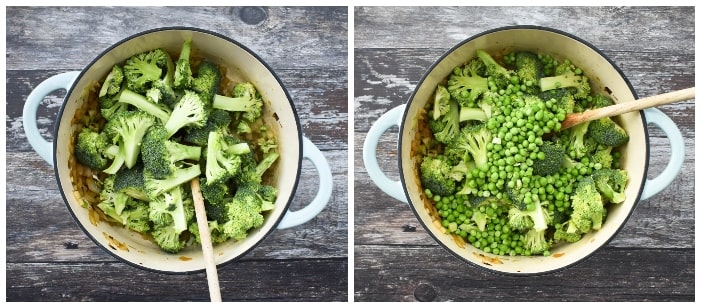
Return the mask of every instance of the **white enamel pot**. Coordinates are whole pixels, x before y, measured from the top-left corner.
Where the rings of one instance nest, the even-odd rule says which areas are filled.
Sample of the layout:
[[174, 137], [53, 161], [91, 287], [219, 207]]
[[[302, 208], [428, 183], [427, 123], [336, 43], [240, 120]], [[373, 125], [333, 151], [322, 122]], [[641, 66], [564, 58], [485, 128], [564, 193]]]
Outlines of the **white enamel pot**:
[[[113, 45], [101, 53], [81, 71], [67, 72], [49, 78], [37, 86], [28, 96], [23, 113], [23, 124], [28, 139], [35, 151], [55, 169], [55, 175], [61, 193], [70, 213], [78, 225], [96, 244], [115, 257], [136, 267], [157, 272], [172, 273], [188, 273], [205, 271], [205, 264], [200, 246], [193, 245], [177, 254], [170, 254], [162, 251], [156, 245], [139, 234], [104, 222], [92, 223], [86, 209], [82, 207], [74, 195], [69, 173], [69, 145], [76, 128], [70, 124], [76, 111], [84, 102], [84, 91], [91, 83], [103, 78], [114, 64], [120, 63], [136, 53], [162, 48], [177, 56], [185, 38], [191, 38], [193, 53], [227, 67], [227, 77], [233, 80], [242, 79], [252, 81], [264, 98], [267, 110], [263, 116], [270, 127], [277, 132], [280, 154], [274, 170], [273, 181], [279, 192], [274, 210], [268, 212], [261, 227], [251, 231], [246, 239], [239, 241], [229, 241], [214, 247], [215, 264], [221, 265], [236, 260], [254, 248], [276, 229], [288, 228], [303, 224], [317, 216], [326, 206], [331, 196], [332, 180], [328, 162], [320, 151], [310, 140], [303, 136], [299, 119], [293, 102], [281, 80], [265, 62], [251, 50], [233, 39], [207, 30], [183, 27], [154, 29], [133, 35]], [[61, 88], [67, 91], [56, 121], [53, 142], [48, 142], [40, 135], [37, 125], [37, 108], [48, 94]], [[298, 185], [303, 158], [311, 161], [318, 172], [319, 184], [317, 194], [308, 205], [296, 211], [288, 210]]]
[[[463, 41], [440, 57], [422, 77], [407, 103], [396, 107], [383, 114], [368, 132], [363, 149], [363, 160], [368, 173], [377, 186], [390, 196], [409, 205], [424, 228], [441, 246], [458, 258], [481, 269], [492, 272], [510, 275], [532, 275], [549, 273], [565, 269], [589, 257], [611, 240], [627, 221], [639, 201], [649, 198], [667, 187], [679, 173], [684, 159], [684, 143], [681, 133], [673, 121], [656, 108], [620, 115], [621, 124], [630, 134], [630, 141], [622, 150], [622, 167], [627, 170], [630, 178], [626, 191], [626, 199], [624, 203], [609, 208], [608, 216], [601, 230], [588, 234], [576, 243], [553, 247], [550, 256], [499, 256], [484, 252], [470, 245], [461, 245], [441, 227], [435, 210], [430, 210], [431, 205], [424, 202], [425, 197], [419, 181], [416, 160], [411, 155], [411, 143], [416, 139], [418, 115], [429, 101], [437, 84], [451, 73], [453, 68], [476, 56], [476, 50], [483, 49], [491, 53], [503, 52], [509, 50], [529, 50], [568, 58], [591, 78], [594, 91], [605, 91], [617, 102], [629, 101], [637, 98], [635, 91], [620, 69], [599, 50], [576, 36], [553, 29], [534, 26], [516, 26], [495, 29], [478, 34]], [[671, 157], [664, 171], [653, 179], [647, 179], [649, 152], [647, 125], [657, 125], [667, 136], [671, 144]], [[399, 127], [398, 148], [398, 164], [400, 181], [392, 180], [383, 173], [377, 161], [377, 145], [382, 134], [393, 126]]]

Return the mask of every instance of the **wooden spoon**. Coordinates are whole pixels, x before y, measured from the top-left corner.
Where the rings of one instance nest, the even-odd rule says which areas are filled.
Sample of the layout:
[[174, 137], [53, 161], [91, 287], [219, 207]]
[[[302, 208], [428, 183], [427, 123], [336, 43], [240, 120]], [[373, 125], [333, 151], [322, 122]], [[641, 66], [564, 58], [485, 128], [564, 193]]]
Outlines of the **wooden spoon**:
[[615, 116], [629, 112], [682, 101], [695, 98], [695, 87], [685, 89], [671, 92], [617, 104], [601, 108], [588, 110], [580, 113], [572, 113], [567, 115], [565, 119], [561, 124], [560, 130], [566, 129], [581, 123], [603, 118]]
[[210, 295], [210, 300], [213, 302], [222, 302], [221, 297], [219, 284], [216, 264], [214, 260], [213, 248], [209, 231], [207, 218], [204, 205], [204, 201], [200, 191], [200, 186], [198, 177], [195, 177], [191, 182], [191, 186], [195, 209], [196, 218], [200, 235], [202, 249]]

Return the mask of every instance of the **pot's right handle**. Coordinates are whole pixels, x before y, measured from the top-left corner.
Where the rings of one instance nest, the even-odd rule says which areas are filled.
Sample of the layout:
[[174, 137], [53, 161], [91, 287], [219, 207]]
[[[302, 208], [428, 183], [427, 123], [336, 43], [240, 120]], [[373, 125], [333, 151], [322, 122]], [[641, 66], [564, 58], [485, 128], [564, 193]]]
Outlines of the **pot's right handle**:
[[56, 90], [64, 89], [68, 91], [79, 73], [78, 71], [72, 71], [55, 75], [41, 82], [28, 96], [23, 109], [23, 126], [27, 139], [34, 150], [48, 163], [53, 166], [53, 145], [41, 136], [37, 123], [37, 111], [39, 106], [47, 95]]
[[658, 193], [670, 185], [681, 169], [685, 154], [684, 141], [681, 132], [673, 121], [666, 115], [657, 108], [649, 108], [644, 110], [646, 120], [648, 124], [653, 124], [660, 128], [667, 136], [669, 140], [671, 148], [671, 157], [665, 169], [654, 179], [647, 179], [641, 196], [641, 200], [647, 199]]
[[363, 147], [363, 159], [366, 170], [373, 181], [383, 192], [396, 199], [405, 203], [409, 203], [405, 195], [400, 181], [395, 181], [386, 176], [381, 169], [377, 160], [377, 147], [380, 137], [390, 128], [394, 126], [401, 126], [402, 116], [406, 106], [405, 104], [395, 107], [384, 114], [372, 125], [366, 136]]
[[317, 193], [315, 197], [308, 205], [301, 209], [296, 211], [288, 211], [278, 225], [277, 229], [284, 229], [296, 226], [304, 223], [315, 217], [325, 208], [329, 201], [331, 196], [333, 180], [328, 162], [319, 149], [307, 137], [303, 137], [303, 156], [311, 161], [317, 169], [319, 178], [319, 185]]

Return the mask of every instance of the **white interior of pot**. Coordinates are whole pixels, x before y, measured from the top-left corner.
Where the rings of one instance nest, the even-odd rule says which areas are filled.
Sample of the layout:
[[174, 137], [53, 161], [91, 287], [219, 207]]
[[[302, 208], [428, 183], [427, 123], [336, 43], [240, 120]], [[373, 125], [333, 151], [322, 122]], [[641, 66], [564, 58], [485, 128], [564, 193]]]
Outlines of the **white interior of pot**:
[[526, 50], [551, 54], [555, 56], [565, 56], [584, 71], [591, 79], [593, 89], [598, 92], [604, 92], [603, 88], [609, 88], [611, 97], [618, 103], [634, 99], [633, 93], [624, 79], [609, 62], [598, 53], [586, 45], [567, 36], [549, 31], [537, 29], [509, 29], [489, 33], [462, 44], [441, 60], [418, 86], [405, 114], [400, 152], [403, 177], [411, 204], [422, 223], [432, 235], [447, 249], [453, 254], [478, 266], [498, 272], [523, 274], [555, 271], [568, 266], [590, 255], [613, 237], [630, 215], [641, 189], [646, 176], [645, 172], [647, 163], [646, 131], [640, 112], [633, 112], [620, 116], [620, 123], [630, 135], [630, 141], [622, 150], [622, 167], [627, 170], [630, 178], [626, 192], [626, 201], [618, 205], [610, 206], [607, 218], [601, 230], [586, 235], [576, 243], [556, 246], [551, 249], [551, 256], [514, 257], [491, 255], [469, 245], [461, 247], [451, 235], [445, 234], [442, 228], [432, 223], [433, 219], [422, 203], [422, 191], [413, 161], [408, 158], [411, 148], [411, 142], [416, 136], [416, 116], [430, 99], [437, 84], [451, 73], [453, 68], [476, 56], [475, 51], [482, 48], [492, 54], [512, 50]]
[[152, 242], [140, 234], [103, 222], [93, 225], [89, 220], [88, 211], [77, 202], [71, 193], [72, 189], [68, 168], [69, 145], [72, 134], [70, 122], [81, 101], [81, 92], [93, 81], [102, 79], [114, 64], [123, 62], [127, 58], [137, 53], [158, 48], [163, 48], [177, 56], [186, 37], [192, 39], [192, 54], [202, 56], [228, 68], [226, 76], [232, 80], [247, 80], [253, 82], [264, 98], [267, 110], [264, 116], [269, 127], [275, 130], [278, 137], [280, 156], [276, 164], [272, 180], [278, 189], [279, 193], [274, 210], [267, 212], [265, 223], [261, 228], [249, 231], [249, 236], [244, 240], [227, 242], [214, 247], [215, 263], [220, 264], [238, 257], [249, 250], [264, 238], [284, 214], [288, 201], [292, 199], [294, 188], [297, 182], [301, 159], [300, 129], [292, 103], [288, 98], [282, 86], [265, 65], [240, 46], [214, 35], [190, 30], [165, 30], [145, 34], [131, 39], [110, 50], [106, 54], [86, 68], [66, 100], [56, 141], [56, 167], [58, 171], [61, 187], [65, 194], [70, 208], [81, 227], [99, 244], [108, 248], [112, 254], [138, 266], [159, 271], [174, 272], [186, 272], [204, 270], [204, 264], [200, 245], [192, 246], [177, 254], [170, 254], [163, 251]]

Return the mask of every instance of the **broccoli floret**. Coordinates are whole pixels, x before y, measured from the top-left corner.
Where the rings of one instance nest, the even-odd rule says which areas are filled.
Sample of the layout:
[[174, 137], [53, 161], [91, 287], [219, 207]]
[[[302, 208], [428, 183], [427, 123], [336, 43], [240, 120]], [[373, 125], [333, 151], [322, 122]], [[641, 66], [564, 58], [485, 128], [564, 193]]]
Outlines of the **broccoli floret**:
[[569, 137], [568, 151], [572, 158], [579, 159], [585, 156], [592, 150], [590, 146], [586, 143], [587, 135], [591, 121], [581, 123], [570, 128]]
[[252, 83], [248, 82], [243, 82], [235, 85], [233, 91], [232, 97], [220, 95], [214, 95], [213, 104], [213, 108], [235, 112], [241, 116], [245, 120], [249, 122], [253, 122], [261, 116], [263, 104], [262, 98]]
[[164, 125], [169, 137], [174, 135], [177, 131], [186, 126], [203, 127], [206, 123], [209, 114], [209, 110], [199, 95], [192, 91], [185, 90], [183, 96], [178, 101], [174, 107], [167, 122]]
[[[457, 102], [451, 101], [450, 106], [449, 112], [436, 121], [441, 123], [435, 123], [431, 125], [431, 129], [434, 131], [434, 136], [437, 141], [446, 144], [450, 144], [453, 140], [458, 134], [460, 130], [460, 115], [459, 106]], [[440, 129], [440, 131], [436, 130]]]
[[[217, 244], [225, 242], [230, 238], [224, 233], [223, 224], [215, 220], [211, 220], [213, 221], [208, 221], [208, 226], [210, 233], [210, 238], [213, 244]], [[190, 224], [188, 228], [189, 232], [193, 236], [196, 243], [201, 243], [201, 238], [198, 225], [196, 221]]]
[[[611, 154], [613, 148], [604, 146], [602, 147], [598, 147], [595, 151], [591, 156], [590, 162], [594, 163], [596, 168], [612, 168], [614, 158], [612, 152]], [[596, 167], [597, 165], [598, 163], [598, 167]]]
[[119, 95], [110, 98], [100, 99], [100, 113], [104, 119], [108, 121], [112, 119], [113, 115], [120, 113], [120, 112], [129, 110], [129, 104], [118, 101]]
[[163, 250], [170, 253], [174, 254], [179, 252], [186, 246], [187, 242], [181, 238], [181, 233], [179, 233], [171, 226], [166, 226], [164, 227], [154, 227], [151, 233], [153, 237], [155, 243]]
[[255, 141], [255, 147], [263, 153], [266, 154], [273, 151], [278, 148], [277, 140], [274, 134], [265, 132], [269, 129], [264, 125], [259, 127], [259, 137]]
[[238, 186], [253, 182], [254, 183], [262, 183], [262, 175], [270, 168], [277, 158], [278, 154], [274, 152], [270, 152], [264, 155], [264, 158], [259, 161], [256, 158], [255, 153], [253, 151], [238, 156], [241, 158], [240, 170], [233, 176], [234, 183]]
[[185, 195], [183, 191], [183, 187], [179, 185], [167, 191], [153, 199], [149, 203], [149, 219], [154, 223], [154, 227], [158, 228], [172, 226], [176, 232], [186, 231], [188, 222], [184, 202]]
[[245, 186], [238, 188], [232, 200], [227, 205], [227, 216], [230, 219], [223, 224], [224, 233], [228, 236], [236, 240], [244, 239], [250, 229], [259, 227], [264, 223], [264, 218], [262, 214], [262, 198], [255, 192]]
[[524, 211], [519, 209], [515, 206], [509, 209], [508, 214], [508, 225], [513, 229], [521, 231], [526, 231], [532, 229], [534, 225], [533, 219]]
[[134, 55], [126, 60], [123, 69], [127, 88], [140, 94], [145, 94], [149, 88], [151, 88], [153, 83], [161, 79], [165, 71], [168, 71], [169, 61], [172, 66], [172, 60], [169, 54], [164, 50], [159, 48], [154, 50], [144, 52]]
[[107, 218], [124, 225], [126, 220], [122, 213], [126, 209], [129, 196], [124, 193], [116, 191], [114, 187], [115, 175], [110, 175], [103, 180], [102, 189], [100, 192], [100, 201], [96, 207], [100, 208]]
[[228, 127], [232, 119], [228, 111], [217, 109], [211, 109], [205, 125], [201, 127], [189, 126], [185, 127], [184, 132], [182, 135], [183, 141], [200, 146], [206, 146], [210, 132], [221, 129], [224, 129]]
[[189, 37], [183, 43], [179, 57], [176, 61], [175, 64], [174, 80], [173, 85], [176, 89], [187, 89], [191, 88], [194, 80], [190, 64], [191, 40]]
[[124, 89], [119, 96], [118, 101], [122, 103], [129, 104], [136, 107], [137, 109], [147, 113], [153, 116], [158, 119], [163, 123], [166, 123], [170, 117], [170, 110], [163, 106], [155, 103], [151, 101], [145, 96], [135, 92], [128, 89]]
[[152, 200], [149, 204], [149, 218], [153, 223], [152, 235], [156, 244], [165, 251], [171, 253], [176, 253], [183, 249], [187, 243], [187, 239], [184, 234], [194, 220], [194, 208], [191, 197], [184, 190], [182, 186], [175, 186]]
[[[277, 200], [278, 193], [278, 189], [275, 187], [270, 185], [262, 184], [250, 183], [247, 185], [251, 185], [255, 187], [257, 192], [261, 197], [263, 200], [268, 202], [273, 203]], [[269, 210], [265, 208], [264, 208], [263, 210]]]
[[447, 83], [447, 89], [451, 97], [461, 104], [461, 106], [473, 106], [481, 94], [489, 90], [488, 78], [480, 76], [480, 72], [485, 72], [485, 65], [479, 59], [474, 59], [467, 63], [464, 67], [458, 67], [454, 68], [453, 72], [450, 76]]
[[563, 241], [568, 243], [572, 243], [576, 242], [580, 240], [582, 236], [582, 234], [571, 221], [566, 221], [565, 223], [559, 224], [555, 226], [555, 231], [553, 235], [553, 239], [557, 242], [561, 242]]
[[511, 83], [511, 77], [516, 73], [508, 69], [507, 69], [500, 64], [488, 53], [484, 50], [477, 50], [476, 54], [479, 59], [484, 63], [485, 67], [485, 73], [489, 78], [489, 80], [493, 81], [497, 88], [506, 88], [507, 85]]
[[167, 56], [166, 61], [165, 73], [161, 79], [156, 80], [151, 83], [151, 87], [146, 91], [145, 96], [149, 98], [154, 103], [171, 107], [176, 103], [176, 98], [177, 96], [174, 89], [174, 80], [175, 66], [170, 56]]
[[564, 88], [559, 88], [541, 92], [538, 96], [544, 101], [548, 101], [552, 99], [555, 99], [558, 105], [558, 109], [563, 110], [566, 114], [573, 113], [576, 105], [576, 101], [570, 91]]
[[625, 194], [625, 190], [628, 179], [628, 175], [627, 171], [620, 169], [602, 168], [604, 169], [594, 170], [591, 175], [596, 185], [596, 187], [605, 202], [610, 202], [616, 204], [623, 202], [626, 198]]
[[114, 65], [103, 82], [100, 90], [98, 96], [100, 98], [105, 97], [109, 97], [117, 95], [121, 91], [122, 85], [124, 78], [124, 72], [121, 66], [117, 65]]
[[120, 146], [116, 145], [112, 145], [105, 151], [105, 155], [112, 158], [112, 162], [106, 169], [102, 170], [104, 173], [112, 175], [117, 173], [125, 163], [124, 149]]
[[241, 155], [251, 152], [249, 145], [245, 142], [240, 142], [233, 137], [221, 131], [217, 130], [209, 133], [206, 155], [206, 164], [205, 169], [206, 183], [214, 183], [226, 181], [236, 175], [241, 167]]
[[142, 233], [147, 232], [151, 230], [151, 222], [149, 218], [149, 207], [148, 203], [141, 200], [130, 198], [127, 204], [127, 209], [123, 211], [123, 215], [125, 218], [125, 222], [124, 224], [127, 229]]
[[220, 205], [225, 203], [225, 199], [229, 194], [230, 190], [227, 183], [221, 182], [208, 183], [204, 177], [200, 179], [201, 184], [200, 189], [204, 200], [211, 204]]
[[538, 58], [537, 54], [527, 51], [520, 51], [515, 53], [515, 60], [516, 72], [522, 85], [525, 85], [525, 92], [529, 94], [536, 94], [540, 92], [539, 83], [540, 78], [544, 77], [542, 63]]
[[233, 178], [236, 185], [243, 185], [251, 183], [262, 183], [264, 174], [272, 167], [279, 157], [279, 153], [275, 152], [269, 152], [264, 154], [260, 161], [257, 161], [254, 156], [252, 150], [251, 152], [240, 155], [241, 159], [240, 170], [235, 174]]
[[486, 229], [486, 225], [489, 221], [489, 217], [484, 213], [478, 210], [474, 210], [472, 215], [470, 219], [475, 223], [479, 231], [485, 231]]
[[164, 193], [176, 187], [188, 182], [201, 174], [200, 165], [192, 165], [187, 167], [182, 167], [174, 170], [171, 175], [164, 179], [156, 179], [148, 170], [144, 170], [143, 177], [144, 175], [144, 182], [147, 195], [151, 201]]
[[[450, 145], [449, 146], [459, 150], [463, 150], [467, 155], [468, 153], [475, 163], [476, 168], [482, 169], [487, 167], [488, 157], [487, 146], [492, 140], [490, 131], [487, 128], [485, 124], [481, 123], [482, 124], [468, 125], [460, 129], [458, 136], [454, 140], [454, 144]], [[463, 161], [468, 161], [471, 159], [464, 158]]]
[[163, 179], [171, 175], [173, 171], [178, 168], [177, 164], [185, 160], [199, 161], [201, 156], [201, 148], [198, 146], [190, 146], [173, 141], [169, 139], [169, 134], [161, 124], [156, 124], [149, 129], [143, 140], [141, 148], [141, 155], [144, 166], [144, 168], [150, 172], [152, 176], [158, 179]]
[[255, 194], [260, 200], [261, 211], [268, 211], [274, 209], [274, 203], [277, 198], [277, 189], [272, 186], [260, 183], [254, 182], [249, 182], [242, 185], [238, 186], [237, 191], [242, 189], [247, 190]]
[[106, 216], [109, 220], [114, 221], [124, 226], [130, 230], [141, 232], [145, 232], [151, 230], [151, 223], [149, 219], [149, 210], [147, 202], [132, 198], [123, 192], [115, 188], [116, 176], [110, 174], [103, 182], [102, 190], [100, 193], [100, 202], [96, 205]]
[[143, 164], [139, 163], [131, 168], [124, 168], [116, 172], [114, 180], [114, 190], [118, 192], [124, 193], [130, 197], [145, 201], [149, 201], [149, 198], [146, 193], [145, 189], [143, 173], [144, 168]]
[[437, 120], [448, 112], [450, 108], [450, 95], [446, 87], [439, 84], [436, 88], [434, 95], [433, 109], [432, 116], [433, 120]]
[[467, 163], [466, 162], [461, 160], [457, 164], [453, 165], [449, 174], [449, 176], [457, 182], [461, 182], [464, 178], [467, 173], [472, 171], [471, 170], [474, 168], [474, 164], [470, 164], [473, 162]]
[[550, 76], [541, 78], [539, 83], [540, 85], [541, 91], [546, 91], [559, 88], [569, 88], [573, 92], [573, 96], [577, 99], [584, 99], [591, 94], [591, 87], [587, 76], [582, 74], [577, 74], [573, 71], [567, 71], [562, 74], [554, 76]]
[[537, 200], [530, 203], [526, 204], [524, 209], [520, 209], [518, 205], [514, 205], [509, 209], [508, 214], [509, 219], [508, 222], [509, 226], [517, 230], [525, 231], [531, 229], [538, 231], [543, 231], [547, 229], [549, 224], [552, 222], [552, 216], [548, 210], [543, 205], [540, 201]]
[[196, 78], [193, 80], [192, 89], [198, 93], [201, 97], [203, 102], [209, 106], [211, 105], [215, 96], [218, 95], [220, 83], [222, 76], [221, 72], [217, 66], [213, 63], [205, 60], [199, 64]]
[[591, 176], [586, 176], [579, 180], [571, 199], [572, 208], [571, 221], [575, 227], [583, 233], [586, 233], [592, 230], [598, 230], [601, 228], [606, 212], [601, 195], [597, 190], [595, 182]]
[[548, 255], [549, 251], [553, 243], [545, 237], [546, 230], [537, 230], [534, 228], [528, 231], [524, 236], [524, 245], [527, 250], [530, 251], [530, 254], [539, 254]]
[[495, 109], [495, 104], [500, 100], [500, 96], [498, 93], [489, 91], [483, 94], [481, 98], [478, 100], [477, 105], [484, 112], [486, 120], [485, 121], [492, 117], [496, 112], [502, 112], [498, 109]]
[[152, 116], [147, 113], [140, 111], [125, 111], [115, 115], [105, 124], [104, 131], [108, 137], [108, 141], [110, 139], [119, 143], [121, 151], [124, 156], [124, 163], [128, 169], [135, 165], [140, 152], [142, 140], [148, 130], [156, 121]]
[[614, 103], [612, 99], [605, 95], [600, 93], [599, 93], [592, 95], [591, 106], [593, 108], [601, 108], [613, 105]]
[[168, 83], [164, 82], [155, 82], [153, 86], [145, 93], [145, 96], [151, 101], [158, 105], [164, 105], [169, 107], [173, 107], [177, 101], [177, 96], [174, 90]]
[[533, 163], [533, 173], [536, 175], [544, 176], [556, 174], [560, 169], [565, 159], [565, 149], [560, 145], [551, 141], [544, 141], [539, 148], [539, 153]]
[[589, 122], [588, 136], [589, 135], [600, 144], [612, 147], [618, 147], [626, 144], [629, 140], [629, 135], [623, 128], [610, 118], [604, 118], [595, 120]]
[[450, 175], [453, 167], [446, 157], [442, 155], [435, 156], [437, 157], [428, 156], [424, 157], [420, 167], [420, 181], [423, 187], [429, 190], [432, 194], [442, 196], [448, 196], [454, 194], [457, 186], [455, 179]]
[[88, 128], [83, 128], [79, 134], [77, 135], [74, 150], [74, 154], [76, 158], [81, 164], [94, 170], [102, 170], [107, 168], [113, 155], [108, 154], [108, 152], [114, 153], [119, 150], [116, 145], [110, 145], [105, 135], [94, 131]]
[[261, 183], [263, 176], [267, 170], [269, 170], [279, 157], [279, 153], [275, 152], [269, 152], [264, 154], [262, 159], [258, 162], [255, 168], [255, 175], [258, 180], [252, 181], [248, 182], [252, 182]]

